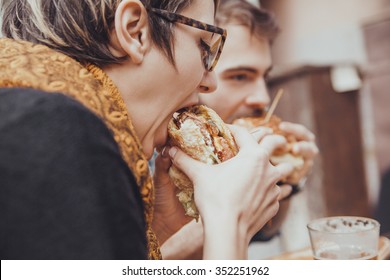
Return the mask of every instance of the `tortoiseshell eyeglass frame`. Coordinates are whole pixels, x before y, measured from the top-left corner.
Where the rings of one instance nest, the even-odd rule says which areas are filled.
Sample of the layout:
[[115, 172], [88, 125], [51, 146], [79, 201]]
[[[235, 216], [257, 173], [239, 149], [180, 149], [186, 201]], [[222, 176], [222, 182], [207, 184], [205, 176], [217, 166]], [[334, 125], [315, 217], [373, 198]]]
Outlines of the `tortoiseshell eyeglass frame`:
[[[149, 7], [148, 10], [149, 10], [157, 15], [170, 22], [175, 23], [175, 22], [190, 26], [192, 27], [221, 35], [221, 41], [214, 61], [209, 65], [209, 61], [206, 59], [203, 60], [204, 65], [207, 70], [211, 72], [215, 67], [220, 57], [227, 35], [227, 31], [224, 29], [198, 21], [194, 19], [186, 17], [182, 15], [171, 12], [165, 10]], [[209, 49], [207, 50], [209, 58], [211, 54], [211, 48], [214, 46], [209, 46]]]

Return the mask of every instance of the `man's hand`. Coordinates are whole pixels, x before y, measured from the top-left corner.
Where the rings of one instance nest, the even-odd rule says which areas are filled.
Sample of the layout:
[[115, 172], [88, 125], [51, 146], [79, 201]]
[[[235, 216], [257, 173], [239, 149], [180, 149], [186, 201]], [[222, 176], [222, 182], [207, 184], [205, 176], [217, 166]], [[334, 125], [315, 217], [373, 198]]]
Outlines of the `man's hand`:
[[301, 156], [304, 160], [304, 164], [303, 168], [299, 171], [297, 175], [294, 179], [298, 183], [303, 177], [307, 176], [307, 174], [313, 166], [314, 157], [318, 154], [319, 150], [315, 142], [315, 135], [303, 125], [287, 122], [282, 122], [279, 127], [282, 130], [287, 133], [294, 135], [297, 140], [297, 142], [292, 145], [292, 154]]

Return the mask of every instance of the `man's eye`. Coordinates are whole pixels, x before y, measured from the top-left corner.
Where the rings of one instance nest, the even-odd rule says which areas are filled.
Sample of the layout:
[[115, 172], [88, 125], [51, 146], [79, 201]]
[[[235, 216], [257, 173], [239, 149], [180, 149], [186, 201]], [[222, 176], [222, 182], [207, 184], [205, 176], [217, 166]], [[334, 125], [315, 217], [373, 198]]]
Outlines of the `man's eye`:
[[231, 80], [240, 81], [247, 80], [249, 77], [245, 74], [240, 74], [236, 75], [230, 77]]

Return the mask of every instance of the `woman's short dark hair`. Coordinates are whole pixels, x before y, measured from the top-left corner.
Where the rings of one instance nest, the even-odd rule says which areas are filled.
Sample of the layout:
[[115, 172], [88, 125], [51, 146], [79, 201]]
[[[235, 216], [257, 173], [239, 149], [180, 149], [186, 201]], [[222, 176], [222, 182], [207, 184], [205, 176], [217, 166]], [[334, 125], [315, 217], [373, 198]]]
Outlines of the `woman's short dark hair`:
[[[101, 67], [108, 65], [122, 62], [126, 57], [116, 57], [109, 51], [109, 35], [114, 23], [115, 12], [121, 0], [4, 0], [0, 0], [0, 7], [2, 18], [2, 32], [5, 37], [24, 40], [45, 45], [72, 57], [83, 64], [91, 63]], [[172, 24], [149, 12], [149, 19], [151, 31], [151, 38], [155, 45], [162, 50], [170, 62], [174, 65], [173, 48], [173, 33]], [[140, 0], [147, 7], [152, 7], [174, 12], [179, 12], [191, 4], [192, 0]], [[215, 4], [219, 0], [214, 0]]]
[[278, 34], [280, 30], [279, 26], [273, 14], [266, 10], [257, 7], [249, 3], [245, 0], [220, 0], [219, 7], [216, 17], [216, 24], [222, 27], [226, 26], [228, 24], [236, 24], [245, 26], [249, 28], [252, 34], [260, 38], [265, 38], [272, 42]]

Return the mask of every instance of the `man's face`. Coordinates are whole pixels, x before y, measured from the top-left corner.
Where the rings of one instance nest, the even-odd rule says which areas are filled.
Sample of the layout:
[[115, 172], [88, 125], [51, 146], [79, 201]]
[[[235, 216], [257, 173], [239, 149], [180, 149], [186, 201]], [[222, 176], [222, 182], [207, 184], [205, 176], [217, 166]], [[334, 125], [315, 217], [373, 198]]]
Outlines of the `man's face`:
[[200, 96], [201, 102], [214, 109], [222, 118], [225, 122], [230, 123], [236, 118], [258, 114], [266, 108], [269, 104], [270, 100], [265, 81], [267, 75], [271, 68], [272, 64], [269, 41], [265, 38], [259, 38], [251, 35], [250, 31], [247, 27], [238, 25], [227, 25], [228, 36], [221, 57], [215, 70], [218, 84], [218, 89], [214, 93]]

